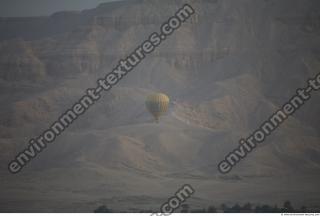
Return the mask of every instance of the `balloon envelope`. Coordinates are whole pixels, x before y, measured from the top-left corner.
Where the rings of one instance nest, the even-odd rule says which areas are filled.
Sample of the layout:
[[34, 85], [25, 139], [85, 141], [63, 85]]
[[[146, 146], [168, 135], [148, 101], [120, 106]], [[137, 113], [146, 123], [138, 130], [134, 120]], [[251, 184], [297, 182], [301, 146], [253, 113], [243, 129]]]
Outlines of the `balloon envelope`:
[[164, 94], [160, 93], [155, 93], [157, 94], [152, 94], [147, 97], [146, 102], [146, 106], [148, 110], [154, 117], [157, 122], [159, 121], [159, 117], [167, 112], [169, 105], [170, 100], [168, 96]]

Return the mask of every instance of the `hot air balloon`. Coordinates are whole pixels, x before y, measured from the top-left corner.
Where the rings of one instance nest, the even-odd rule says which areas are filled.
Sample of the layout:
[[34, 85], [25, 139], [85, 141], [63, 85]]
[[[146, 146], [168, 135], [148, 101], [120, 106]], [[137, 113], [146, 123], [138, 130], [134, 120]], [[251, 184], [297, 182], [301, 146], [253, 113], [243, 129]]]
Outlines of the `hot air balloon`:
[[152, 114], [158, 124], [159, 121], [159, 117], [167, 112], [169, 106], [169, 102], [170, 100], [168, 96], [164, 94], [160, 93], [156, 93], [148, 96], [146, 100], [146, 107], [151, 114]]

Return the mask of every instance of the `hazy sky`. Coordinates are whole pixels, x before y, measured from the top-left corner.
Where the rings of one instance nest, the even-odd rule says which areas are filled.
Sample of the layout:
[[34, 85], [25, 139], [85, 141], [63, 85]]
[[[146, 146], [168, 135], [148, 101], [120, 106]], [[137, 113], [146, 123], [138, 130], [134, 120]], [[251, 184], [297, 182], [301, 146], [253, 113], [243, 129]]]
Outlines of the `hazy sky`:
[[0, 0], [0, 17], [30, 16], [34, 16], [49, 15], [55, 12], [65, 10], [80, 10], [92, 8], [96, 7], [100, 3], [114, 1], [116, 0]]

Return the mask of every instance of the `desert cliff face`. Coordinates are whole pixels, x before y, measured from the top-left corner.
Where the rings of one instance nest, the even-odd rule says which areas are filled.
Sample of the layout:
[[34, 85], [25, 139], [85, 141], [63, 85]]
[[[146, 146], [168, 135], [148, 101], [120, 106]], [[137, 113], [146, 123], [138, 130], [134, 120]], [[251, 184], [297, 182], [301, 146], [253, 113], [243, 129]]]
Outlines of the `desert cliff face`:
[[31, 81], [35, 81], [43, 79], [46, 75], [46, 71], [45, 66], [35, 54], [32, 48], [28, 43], [23, 40], [13, 40], [9, 41], [5, 41], [1, 43], [0, 48], [0, 72], [0, 76], [2, 80], [9, 81], [21, 81], [26, 80]]
[[[6, 204], [6, 197], [1, 198], [1, 208], [10, 211], [20, 208], [30, 211], [45, 211], [52, 208], [62, 211], [68, 210], [76, 202], [83, 203], [79, 211], [89, 211], [101, 202], [107, 200], [112, 208], [120, 210], [137, 205], [131, 200], [132, 196], [148, 196], [151, 201], [140, 208], [156, 208], [162, 204], [155, 201], [173, 193], [176, 187], [186, 183], [193, 184], [197, 191], [195, 205], [201, 206], [210, 200], [225, 201], [281, 201], [288, 199], [298, 202], [319, 203], [319, 157], [320, 155], [319, 94], [315, 93], [310, 101], [252, 154], [237, 166], [227, 178], [221, 177], [216, 168], [218, 162], [237, 145], [238, 140], [249, 135], [268, 117], [292, 96], [297, 88], [304, 87], [307, 79], [319, 72], [320, 64], [319, 2], [315, 0], [196, 0], [185, 1], [159, 0], [142, 1], [135, 0], [102, 4], [96, 8], [79, 12], [59, 12], [49, 17], [27, 18], [0, 18], [0, 98], [2, 107], [0, 111], [0, 152], [2, 183], [4, 194], [17, 205], [13, 208]], [[81, 96], [87, 88], [95, 86], [96, 79], [110, 72], [119, 60], [128, 55], [178, 9], [186, 1], [196, 9], [196, 15], [184, 25], [126, 77], [87, 113], [79, 119], [20, 174], [20, 178], [7, 175], [7, 163], [26, 146], [29, 139], [40, 134]], [[173, 102], [168, 113], [158, 125], [153, 124], [144, 106], [146, 96], [153, 91], [160, 91], [169, 95]], [[22, 206], [25, 200], [32, 203], [36, 200], [43, 200], [41, 209], [35, 205]], [[300, 187], [306, 197], [305, 201], [296, 189]], [[273, 199], [272, 192], [277, 192], [279, 196]], [[289, 183], [297, 175], [296, 181]]]

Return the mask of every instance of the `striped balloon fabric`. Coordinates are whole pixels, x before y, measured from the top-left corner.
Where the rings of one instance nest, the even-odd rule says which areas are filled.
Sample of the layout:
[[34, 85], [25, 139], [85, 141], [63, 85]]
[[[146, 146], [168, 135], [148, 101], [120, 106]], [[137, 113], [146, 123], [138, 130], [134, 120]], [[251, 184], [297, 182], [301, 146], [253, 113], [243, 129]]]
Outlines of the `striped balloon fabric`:
[[162, 93], [156, 93], [148, 96], [146, 100], [146, 106], [148, 110], [153, 116], [158, 124], [159, 121], [159, 117], [167, 112], [169, 105], [170, 100], [168, 96]]

